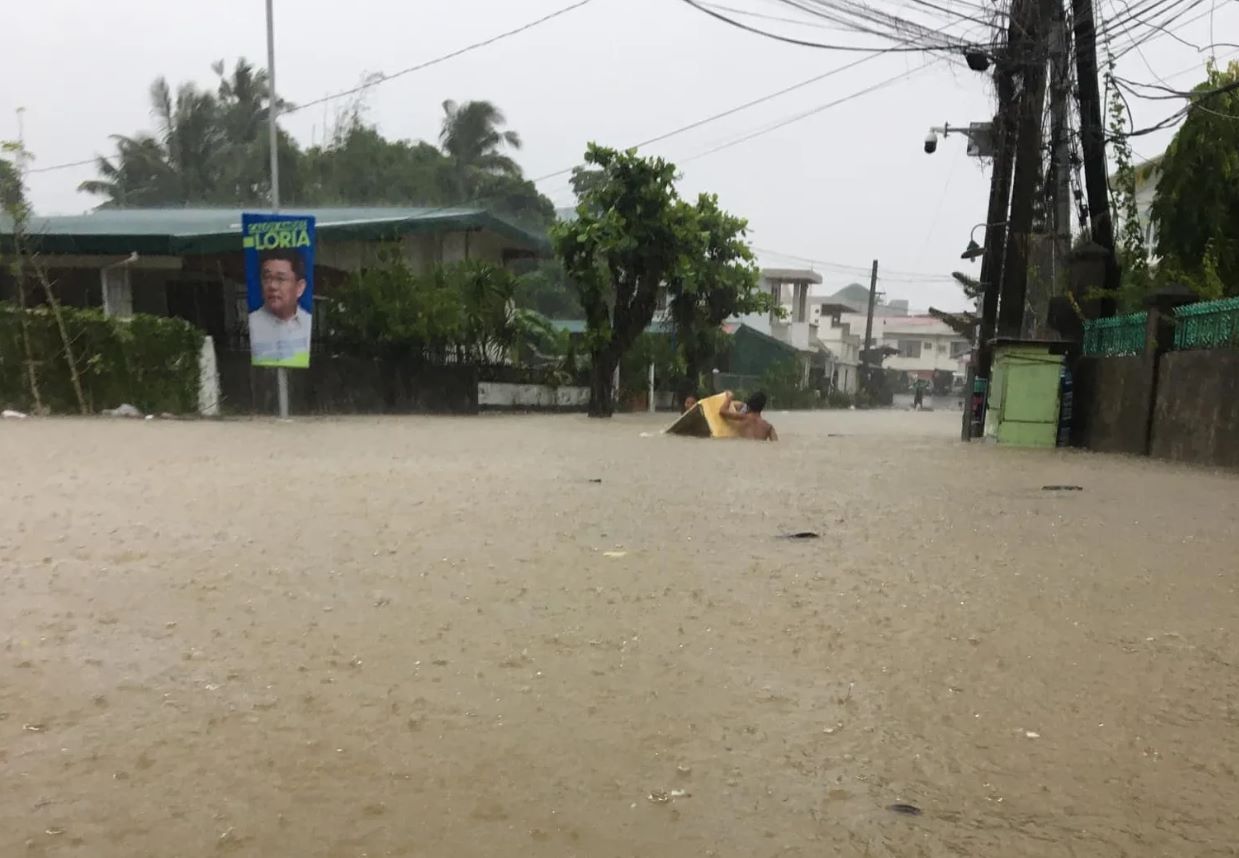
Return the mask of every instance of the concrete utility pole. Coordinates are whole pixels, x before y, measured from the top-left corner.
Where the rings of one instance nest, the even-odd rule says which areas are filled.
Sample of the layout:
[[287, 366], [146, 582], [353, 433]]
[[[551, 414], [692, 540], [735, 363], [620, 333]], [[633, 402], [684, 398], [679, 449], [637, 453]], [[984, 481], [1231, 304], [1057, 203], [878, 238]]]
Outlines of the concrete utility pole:
[[993, 358], [992, 341], [995, 335], [1005, 253], [1014, 155], [1014, 133], [1016, 121], [1016, 109], [1014, 77], [1016, 69], [1013, 55], [1021, 49], [1030, 0], [1012, 0], [1006, 46], [999, 51], [995, 72], [998, 105], [993, 124], [994, 151], [989, 199], [987, 211], [984, 250], [979, 280], [983, 288], [975, 365], [974, 386], [979, 389], [980, 400], [977, 407], [965, 408], [961, 436], [966, 440], [982, 436], [985, 406]]
[[1052, 79], [1050, 94], [1052, 126], [1051, 136], [1053, 181], [1050, 185], [1054, 203], [1052, 212], [1053, 232], [1053, 261], [1050, 284], [1051, 296], [1066, 282], [1067, 266], [1072, 240], [1071, 227], [1070, 150], [1068, 120], [1068, 103], [1071, 87], [1071, 76], [1069, 56], [1069, 44], [1062, 0], [1056, 0], [1051, 31]]
[[1113, 226], [1109, 204], [1104, 132], [1101, 97], [1099, 92], [1093, 0], [1072, 0], [1076, 57], [1076, 77], [1081, 127], [1080, 132], [1091, 235], [1092, 241], [1106, 250], [1104, 285], [1107, 296], [1102, 302], [1101, 316], [1113, 315], [1115, 311], [1114, 295], [1119, 285], [1119, 271], [1115, 254]]
[[1009, 232], [1003, 269], [1003, 279], [998, 319], [998, 336], [1018, 338], [1022, 335], [1035, 198], [1042, 171], [1042, 116], [1044, 111], [1049, 13], [1051, 0], [1033, 0], [1021, 48], [1012, 58], [1022, 72], [1023, 85], [1018, 100], [1018, 118]]
[[[272, 212], [278, 213], [280, 206], [279, 182], [278, 133], [278, 102], [276, 92], [273, 0], [266, 0], [266, 11], [268, 68], [269, 134], [271, 193], [270, 197]], [[281, 366], [276, 368], [279, 411], [280, 419], [287, 419], [289, 415], [289, 397], [287, 369]]]
[[862, 361], [865, 371], [864, 382], [870, 393], [873, 394], [873, 367], [871, 362], [872, 354], [872, 332], [877, 292], [878, 259], [875, 259], [872, 264], [871, 281], [868, 305], [864, 348], [862, 352]]

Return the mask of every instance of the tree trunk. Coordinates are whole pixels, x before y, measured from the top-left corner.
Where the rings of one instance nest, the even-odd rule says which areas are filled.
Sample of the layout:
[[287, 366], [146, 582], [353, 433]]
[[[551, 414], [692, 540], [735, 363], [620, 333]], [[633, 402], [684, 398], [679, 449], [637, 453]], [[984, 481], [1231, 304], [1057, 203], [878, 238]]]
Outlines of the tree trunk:
[[25, 273], [21, 255], [19, 253], [14, 269], [19, 308], [18, 314], [23, 342], [28, 383], [36, 414], [42, 414], [44, 410], [38, 383], [36, 364], [29, 329], [29, 320], [27, 312]]
[[67, 330], [58, 300], [55, 295], [51, 281], [41, 263], [33, 254], [29, 254], [24, 240], [24, 223], [14, 223], [15, 249], [19, 256], [26, 256], [23, 265], [28, 262], [43, 288], [48, 305], [58, 329], [79, 411], [83, 415], [89, 413], [82, 386], [72, 342]]
[[700, 368], [703, 362], [695, 349], [687, 348], [684, 352], [686, 370], [684, 379], [681, 383], [678, 393], [677, 405], [682, 411], [688, 396], [700, 397], [699, 384]]
[[614, 412], [614, 391], [613, 386], [614, 372], [619, 360], [610, 355], [607, 350], [593, 352], [590, 376], [590, 393], [589, 416], [597, 418], [610, 418]]

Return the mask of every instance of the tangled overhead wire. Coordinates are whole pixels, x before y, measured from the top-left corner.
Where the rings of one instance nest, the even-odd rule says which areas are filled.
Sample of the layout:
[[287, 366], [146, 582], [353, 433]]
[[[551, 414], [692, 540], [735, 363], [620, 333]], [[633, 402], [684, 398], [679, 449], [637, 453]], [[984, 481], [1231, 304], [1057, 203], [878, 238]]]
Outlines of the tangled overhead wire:
[[[858, 0], [777, 0], [810, 16], [804, 21], [787, 20], [793, 23], [812, 23], [824, 21], [834, 24], [841, 30], [879, 38], [896, 44], [884, 46], [821, 42], [777, 32], [740, 21], [731, 15], [755, 15], [735, 8], [707, 3], [700, 0], [681, 0], [686, 4], [712, 18], [749, 33], [784, 43], [816, 49], [851, 52], [892, 53], [947, 52], [959, 53], [969, 48], [993, 50], [998, 45], [994, 38], [977, 40], [951, 34], [941, 27], [936, 28], [912, 19], [890, 13]], [[928, 0], [912, 0], [942, 9]], [[755, 14], [759, 17], [771, 19], [775, 16]], [[994, 26], [987, 22], [981, 22], [986, 27]], [[970, 21], [973, 16], [961, 16]]]

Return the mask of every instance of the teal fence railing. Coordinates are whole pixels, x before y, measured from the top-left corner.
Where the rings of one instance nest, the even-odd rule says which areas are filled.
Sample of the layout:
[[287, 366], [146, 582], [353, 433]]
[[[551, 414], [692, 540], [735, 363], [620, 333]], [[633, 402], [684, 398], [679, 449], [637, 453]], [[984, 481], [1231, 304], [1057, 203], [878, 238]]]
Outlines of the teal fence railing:
[[1083, 348], [1084, 354], [1092, 356], [1127, 356], [1143, 354], [1145, 348], [1147, 321], [1147, 312], [1138, 312], [1125, 315], [1101, 318], [1086, 321], [1084, 327], [1084, 339]]
[[1179, 350], [1204, 349], [1231, 346], [1239, 347], [1239, 297], [1191, 304], [1175, 309], [1175, 326], [1174, 349]]

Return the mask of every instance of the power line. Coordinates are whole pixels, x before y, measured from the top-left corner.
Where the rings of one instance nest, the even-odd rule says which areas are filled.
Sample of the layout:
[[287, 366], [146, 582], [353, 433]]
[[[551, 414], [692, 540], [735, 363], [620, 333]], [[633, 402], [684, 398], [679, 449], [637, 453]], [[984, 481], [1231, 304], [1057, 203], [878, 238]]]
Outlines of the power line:
[[858, 91], [818, 106], [806, 111], [787, 118], [775, 124], [681, 160], [677, 163], [687, 163], [744, 143], [792, 124], [890, 85], [923, 70], [934, 63], [932, 62], [903, 72]]
[[305, 103], [281, 110], [281, 115], [291, 114], [323, 103], [352, 95], [405, 75], [439, 64], [529, 30], [542, 24], [588, 5], [594, 0], [577, 0], [579, 1], [516, 28], [429, 60], [400, 70], [390, 74], [380, 74], [353, 88], [325, 96]]
[[[1239, 82], [1232, 82], [1216, 88], [1205, 90], [1177, 90], [1168, 86], [1135, 82], [1116, 76], [1114, 80], [1122, 84], [1137, 97], [1147, 100], [1159, 100], [1192, 99], [1210, 97], [1232, 91], [1239, 87]], [[1132, 86], [1161, 91], [1167, 94], [1159, 95], [1144, 95], [1131, 89]]]
[[784, 23], [789, 23], [801, 26], [823, 29], [834, 29], [827, 24], [815, 22], [745, 10], [714, 3], [703, 3], [709, 8], [747, 17]]
[[[1175, 15], [1181, 16], [1202, 4], [1205, 0], [1196, 0], [1181, 11], [1169, 14], [1159, 22], [1150, 22], [1146, 24], [1146, 30], [1140, 38], [1133, 45], [1122, 50], [1116, 55], [1116, 59], [1120, 59], [1141, 45], [1154, 41], [1164, 35], [1170, 35], [1176, 38], [1175, 33], [1208, 16], [1209, 9], [1189, 19], [1180, 21]], [[1200, 47], [1179, 38], [1184, 44], [1200, 51]], [[1165, 25], [1178, 22], [1179, 26], [1173, 29], [1168, 29]]]
[[[1188, 115], [1194, 109], [1201, 109], [1212, 114], [1217, 112], [1202, 107], [1200, 103], [1216, 96], [1239, 89], [1239, 80], [1221, 87], [1200, 93], [1181, 94], [1176, 97], [1191, 99], [1184, 107], [1154, 125], [1132, 131], [1121, 136], [1128, 138], [1142, 136], [1166, 129]], [[1115, 138], [1106, 138], [1110, 140]]]
[[[334, 100], [356, 94], [402, 76], [434, 66], [524, 32], [589, 4], [594, 0], [579, 0], [574, 3], [513, 29], [434, 58], [389, 74], [374, 75], [358, 86], [310, 101], [281, 109], [280, 115], [288, 115]], [[27, 173], [43, 173], [96, 164], [98, 157], [64, 163], [28, 170]]]
[[[890, 52], [893, 49], [874, 49], [872, 54], [793, 84], [731, 108], [639, 142], [630, 147], [637, 149], [665, 140], [743, 111], [848, 70]], [[543, 175], [531, 180], [535, 183], [570, 173], [577, 168], [574, 166]]]
[[97, 157], [93, 157], [89, 159], [53, 165], [45, 167], [28, 169], [24, 172], [28, 174], [49, 172], [87, 165], [92, 165], [97, 163]]
[[[785, 36], [757, 28], [731, 18], [694, 0], [681, 0], [685, 3], [706, 15], [745, 31], [781, 42], [803, 47], [828, 50], [859, 52], [872, 52], [873, 48], [855, 45], [824, 44]], [[889, 48], [888, 51], [913, 52], [920, 52], [940, 50], [958, 50], [962, 44], [945, 44]]]
[[[867, 275], [871, 273], [871, 266], [856, 266], [790, 254], [766, 248], [752, 247], [755, 252], [778, 258], [806, 263], [824, 268]], [[955, 282], [953, 277], [949, 275], [891, 270], [882, 273], [880, 280], [884, 279], [893, 282], [946, 281]]]

